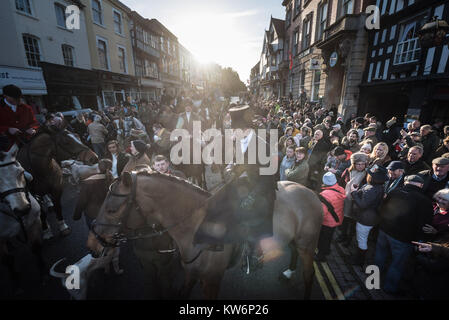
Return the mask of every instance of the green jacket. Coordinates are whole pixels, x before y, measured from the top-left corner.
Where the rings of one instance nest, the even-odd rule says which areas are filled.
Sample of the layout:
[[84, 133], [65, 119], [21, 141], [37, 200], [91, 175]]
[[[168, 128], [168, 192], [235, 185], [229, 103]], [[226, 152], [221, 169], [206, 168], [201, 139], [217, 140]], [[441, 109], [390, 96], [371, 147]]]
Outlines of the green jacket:
[[291, 168], [290, 169], [286, 169], [285, 174], [287, 180], [299, 183], [299, 184], [306, 185], [307, 180], [309, 171], [309, 167], [308, 163], [306, 159], [304, 159], [299, 163], [295, 162]]

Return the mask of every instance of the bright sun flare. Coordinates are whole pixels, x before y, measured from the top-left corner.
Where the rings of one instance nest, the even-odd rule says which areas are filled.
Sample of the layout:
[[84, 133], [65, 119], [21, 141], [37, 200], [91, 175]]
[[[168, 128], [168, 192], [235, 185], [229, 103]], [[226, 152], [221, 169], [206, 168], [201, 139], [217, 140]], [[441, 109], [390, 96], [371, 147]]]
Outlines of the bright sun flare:
[[231, 54], [229, 48], [235, 41], [234, 37], [238, 35], [238, 31], [234, 25], [233, 17], [226, 14], [219, 14], [207, 12], [200, 12], [202, 13], [185, 14], [179, 23], [182, 27], [182, 33], [179, 37], [184, 45], [193, 53], [200, 63], [207, 63], [212, 61], [221, 62], [227, 61], [230, 65], [238, 59], [238, 55], [234, 56]]

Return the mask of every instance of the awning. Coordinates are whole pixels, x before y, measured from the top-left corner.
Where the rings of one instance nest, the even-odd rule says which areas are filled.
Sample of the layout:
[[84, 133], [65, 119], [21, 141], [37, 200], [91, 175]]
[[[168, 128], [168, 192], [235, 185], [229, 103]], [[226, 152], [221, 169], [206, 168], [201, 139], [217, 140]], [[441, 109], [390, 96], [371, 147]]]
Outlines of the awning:
[[6, 66], [0, 66], [0, 93], [2, 93], [2, 88], [6, 85], [13, 84], [20, 88], [24, 95], [47, 95], [47, 90], [45, 81], [41, 70], [37, 70], [22, 68]]

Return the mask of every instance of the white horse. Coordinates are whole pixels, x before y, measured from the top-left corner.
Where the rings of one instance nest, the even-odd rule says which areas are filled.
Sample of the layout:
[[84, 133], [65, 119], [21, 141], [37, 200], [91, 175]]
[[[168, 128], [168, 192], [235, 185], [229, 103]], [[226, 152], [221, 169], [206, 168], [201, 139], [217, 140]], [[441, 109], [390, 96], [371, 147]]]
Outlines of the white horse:
[[19, 148], [14, 144], [12, 148], [7, 152], [0, 152], [0, 259], [10, 272], [17, 289], [18, 279], [18, 274], [14, 267], [14, 259], [8, 247], [11, 240], [17, 237], [30, 246], [33, 253], [38, 258], [38, 265], [42, 278], [46, 273], [45, 264], [42, 257], [42, 229], [40, 217], [40, 206], [36, 199], [31, 195], [27, 188], [26, 176], [30, 179], [32, 179], [31, 175], [25, 172], [21, 166], [16, 160], [16, 156]]

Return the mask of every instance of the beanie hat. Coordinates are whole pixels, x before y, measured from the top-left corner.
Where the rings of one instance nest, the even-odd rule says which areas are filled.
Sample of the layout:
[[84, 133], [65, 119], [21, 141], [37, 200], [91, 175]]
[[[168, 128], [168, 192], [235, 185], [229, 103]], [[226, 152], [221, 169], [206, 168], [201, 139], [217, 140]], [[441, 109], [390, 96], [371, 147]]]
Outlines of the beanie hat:
[[22, 96], [22, 93], [20, 88], [16, 86], [11, 84], [12, 85], [7, 85], [2, 88], [3, 94], [4, 95], [12, 97], [18, 99]]
[[147, 145], [144, 141], [140, 140], [133, 140], [132, 143], [137, 151], [142, 154], [143, 152], [144, 154], [147, 149]]
[[330, 172], [326, 172], [328, 173], [324, 174], [322, 180], [324, 185], [328, 186], [332, 186], [336, 184], [337, 182], [337, 180], [334, 174]]
[[345, 153], [344, 149], [340, 146], [338, 146], [334, 148], [333, 151], [334, 156], [339, 156], [345, 154]]

